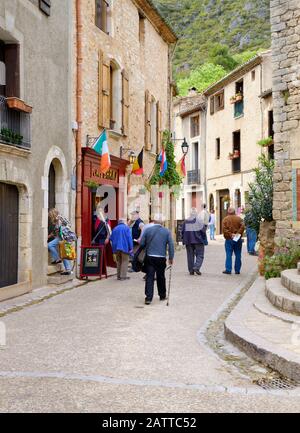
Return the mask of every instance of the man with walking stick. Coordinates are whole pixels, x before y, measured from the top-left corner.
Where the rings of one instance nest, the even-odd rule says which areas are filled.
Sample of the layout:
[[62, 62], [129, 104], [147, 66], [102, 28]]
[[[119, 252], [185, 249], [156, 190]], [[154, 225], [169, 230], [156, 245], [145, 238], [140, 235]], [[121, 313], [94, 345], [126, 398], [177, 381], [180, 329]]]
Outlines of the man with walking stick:
[[174, 253], [174, 243], [170, 231], [162, 226], [162, 215], [155, 215], [153, 226], [148, 228], [144, 233], [141, 240], [140, 246], [145, 249], [146, 253], [145, 268], [146, 272], [145, 295], [145, 304], [150, 305], [153, 299], [154, 287], [154, 278], [156, 273], [158, 293], [161, 301], [166, 300], [166, 279], [165, 274], [167, 258], [167, 251], [169, 256], [169, 265], [173, 265]]

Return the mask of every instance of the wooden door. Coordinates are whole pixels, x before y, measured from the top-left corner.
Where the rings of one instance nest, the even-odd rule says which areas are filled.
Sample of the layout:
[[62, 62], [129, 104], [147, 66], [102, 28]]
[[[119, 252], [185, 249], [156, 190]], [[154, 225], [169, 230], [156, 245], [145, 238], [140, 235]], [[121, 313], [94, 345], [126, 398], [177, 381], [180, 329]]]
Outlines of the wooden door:
[[19, 195], [17, 187], [10, 184], [0, 183], [0, 243], [1, 247], [0, 262], [0, 287], [4, 287], [18, 283], [18, 236], [19, 214]]
[[220, 233], [222, 233], [222, 223], [223, 219], [227, 216], [227, 212], [228, 208], [230, 205], [229, 190], [221, 190], [219, 193], [219, 211], [220, 221], [219, 219], [220, 226], [219, 224], [220, 229]]

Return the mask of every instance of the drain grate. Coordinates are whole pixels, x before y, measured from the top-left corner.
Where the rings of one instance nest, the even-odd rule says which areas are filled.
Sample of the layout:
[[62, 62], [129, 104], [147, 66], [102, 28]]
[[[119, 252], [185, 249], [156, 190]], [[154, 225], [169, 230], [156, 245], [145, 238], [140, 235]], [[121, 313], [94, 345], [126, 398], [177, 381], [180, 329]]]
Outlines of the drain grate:
[[266, 390], [291, 390], [296, 388], [300, 385], [299, 382], [294, 381], [290, 379], [283, 377], [263, 377], [253, 381], [253, 383], [257, 385]]

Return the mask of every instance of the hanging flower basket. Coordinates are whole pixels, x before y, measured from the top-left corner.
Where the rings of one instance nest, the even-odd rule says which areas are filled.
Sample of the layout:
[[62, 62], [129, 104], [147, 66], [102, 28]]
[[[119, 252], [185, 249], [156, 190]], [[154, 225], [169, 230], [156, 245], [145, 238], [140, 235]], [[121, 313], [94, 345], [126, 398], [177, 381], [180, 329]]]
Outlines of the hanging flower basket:
[[268, 147], [274, 144], [274, 141], [272, 137], [270, 137], [272, 136], [268, 137], [264, 139], [258, 141], [257, 144], [261, 146], [262, 147]]

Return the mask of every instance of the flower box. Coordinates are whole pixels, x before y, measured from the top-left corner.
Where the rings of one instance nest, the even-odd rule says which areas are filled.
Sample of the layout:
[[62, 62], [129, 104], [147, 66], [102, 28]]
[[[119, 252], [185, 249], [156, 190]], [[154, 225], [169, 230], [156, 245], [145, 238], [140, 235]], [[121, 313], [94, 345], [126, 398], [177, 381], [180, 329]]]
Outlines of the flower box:
[[6, 102], [9, 108], [18, 111], [20, 111], [31, 114], [30, 113], [32, 112], [32, 107], [26, 104], [25, 102], [18, 98], [14, 97], [8, 97], [7, 99], [6, 97]]

